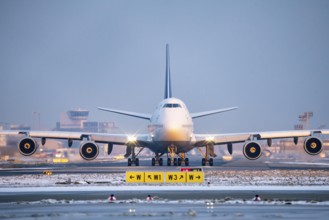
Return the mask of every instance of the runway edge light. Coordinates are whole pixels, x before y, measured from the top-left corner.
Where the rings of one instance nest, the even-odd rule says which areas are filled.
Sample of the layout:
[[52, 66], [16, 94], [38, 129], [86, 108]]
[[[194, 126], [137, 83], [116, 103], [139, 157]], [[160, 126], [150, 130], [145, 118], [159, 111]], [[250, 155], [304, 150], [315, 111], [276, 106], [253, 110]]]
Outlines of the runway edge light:
[[126, 175], [126, 182], [129, 183], [144, 183], [145, 179], [144, 176], [145, 178], [145, 173], [143, 172], [128, 172], [127, 170]]

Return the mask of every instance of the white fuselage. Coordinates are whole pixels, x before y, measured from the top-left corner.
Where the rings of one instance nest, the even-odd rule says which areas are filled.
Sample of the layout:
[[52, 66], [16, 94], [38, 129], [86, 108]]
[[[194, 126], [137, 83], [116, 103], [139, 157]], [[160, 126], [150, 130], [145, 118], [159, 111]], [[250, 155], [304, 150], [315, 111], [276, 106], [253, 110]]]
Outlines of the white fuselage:
[[166, 153], [168, 150], [168, 146], [176, 146], [178, 152], [187, 152], [193, 148], [192, 144], [193, 136], [193, 122], [188, 110], [185, 105], [181, 100], [174, 98], [169, 98], [164, 100], [157, 106], [156, 110], [152, 116], [149, 127], [148, 128], [150, 137], [154, 145], [152, 148], [153, 151], [160, 153]]

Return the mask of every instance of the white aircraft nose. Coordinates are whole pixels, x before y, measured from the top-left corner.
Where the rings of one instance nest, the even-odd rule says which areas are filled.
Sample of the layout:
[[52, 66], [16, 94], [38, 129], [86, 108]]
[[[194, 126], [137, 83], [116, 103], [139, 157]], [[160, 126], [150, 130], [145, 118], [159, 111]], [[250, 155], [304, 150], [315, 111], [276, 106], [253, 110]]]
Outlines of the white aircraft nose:
[[172, 141], [186, 141], [188, 134], [187, 136], [186, 128], [185, 130], [182, 126], [174, 125], [176, 124], [172, 124], [164, 127], [163, 133], [163, 137], [165, 140]]

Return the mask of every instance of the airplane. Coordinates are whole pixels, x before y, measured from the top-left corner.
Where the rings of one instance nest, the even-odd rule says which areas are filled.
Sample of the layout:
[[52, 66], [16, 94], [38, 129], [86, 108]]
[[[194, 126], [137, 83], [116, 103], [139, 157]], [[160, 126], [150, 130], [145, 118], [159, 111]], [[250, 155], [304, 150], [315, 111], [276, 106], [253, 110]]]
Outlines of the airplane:
[[[244, 143], [243, 148], [243, 153], [246, 158], [250, 160], [257, 160], [262, 154], [262, 147], [259, 142], [262, 140], [267, 140], [267, 145], [271, 147], [273, 139], [286, 138], [292, 138], [296, 145], [299, 138], [304, 137], [304, 148], [305, 152], [311, 155], [317, 155], [323, 150], [323, 143], [320, 136], [329, 134], [329, 130], [303, 130], [281, 131], [257, 132], [236, 133], [222, 134], [198, 134], [194, 133], [193, 119], [238, 109], [234, 107], [194, 113], [189, 113], [188, 109], [182, 100], [172, 97], [170, 67], [169, 46], [167, 43], [166, 48], [165, 94], [164, 98], [157, 106], [154, 114], [148, 114], [98, 107], [99, 110], [128, 116], [138, 118], [149, 121], [148, 129], [148, 133], [134, 135], [79, 132], [43, 131], [24, 130], [12, 131], [0, 131], [0, 135], [22, 135], [23, 137], [18, 143], [18, 149], [21, 154], [25, 156], [31, 156], [37, 151], [37, 138], [41, 138], [41, 144], [45, 145], [47, 139], [66, 139], [70, 148], [72, 145], [73, 141], [81, 141], [79, 152], [82, 158], [88, 161], [96, 159], [99, 153], [99, 143], [107, 144], [109, 156], [111, 153], [114, 145], [126, 146], [126, 153], [125, 157], [128, 158], [128, 166], [134, 165], [139, 167], [139, 160], [138, 156], [143, 149], [148, 148], [155, 154], [151, 161], [152, 166], [158, 165], [163, 166], [164, 162], [162, 156], [167, 155], [166, 166], [189, 166], [189, 159], [186, 154], [193, 149], [198, 148], [203, 156], [201, 163], [202, 166], [213, 166], [216, 155], [214, 151], [214, 147], [220, 145], [226, 145], [228, 151], [232, 156], [233, 150], [233, 144], [240, 143]], [[140, 150], [136, 153], [137, 148]]]

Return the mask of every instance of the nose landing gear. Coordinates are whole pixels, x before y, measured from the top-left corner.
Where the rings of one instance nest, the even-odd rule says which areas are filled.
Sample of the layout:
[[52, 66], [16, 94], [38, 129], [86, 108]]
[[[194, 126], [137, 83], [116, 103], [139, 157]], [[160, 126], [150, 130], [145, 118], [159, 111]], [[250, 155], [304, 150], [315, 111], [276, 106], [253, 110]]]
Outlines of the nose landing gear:
[[[186, 156], [185, 153], [177, 153], [177, 147], [173, 145], [172, 145], [168, 147], [168, 153], [167, 166], [172, 166], [170, 165], [176, 166], [180, 166], [182, 165], [189, 166], [189, 159], [184, 156]], [[179, 157], [177, 158], [174, 156], [178, 155]]]

